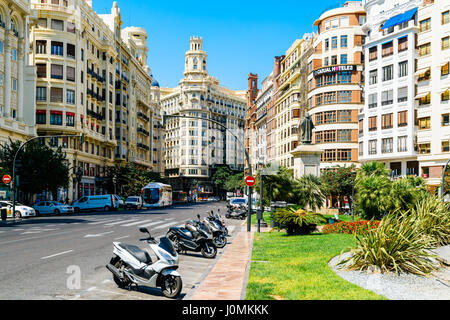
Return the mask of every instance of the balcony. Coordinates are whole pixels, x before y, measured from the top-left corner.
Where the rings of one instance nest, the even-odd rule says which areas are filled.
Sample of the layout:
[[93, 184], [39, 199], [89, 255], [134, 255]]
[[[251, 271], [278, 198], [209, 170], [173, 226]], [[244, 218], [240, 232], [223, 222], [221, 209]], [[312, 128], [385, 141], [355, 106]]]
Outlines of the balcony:
[[147, 146], [147, 145], [140, 143], [138, 143], [137, 146], [137, 148], [143, 149], [147, 151], [150, 151], [150, 147]]
[[148, 137], [150, 135], [149, 132], [142, 128], [138, 128], [137, 131], [137, 132], [141, 133], [146, 136]]
[[147, 122], [150, 120], [149, 117], [148, 117], [144, 114], [142, 112], [138, 112], [137, 115], [137, 117], [142, 119]]
[[104, 116], [103, 115], [92, 110], [89, 110], [88, 108], [87, 113], [88, 115], [100, 121], [103, 121], [104, 120]]

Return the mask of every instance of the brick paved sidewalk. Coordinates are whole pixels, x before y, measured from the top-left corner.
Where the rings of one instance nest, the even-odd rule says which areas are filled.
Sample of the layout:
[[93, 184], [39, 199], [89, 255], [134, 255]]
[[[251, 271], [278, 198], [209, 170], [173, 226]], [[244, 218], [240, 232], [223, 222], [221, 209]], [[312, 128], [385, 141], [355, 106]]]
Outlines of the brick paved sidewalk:
[[227, 246], [224, 252], [205, 279], [199, 286], [190, 298], [188, 296], [186, 300], [238, 300], [245, 299], [244, 294], [247, 281], [247, 277], [255, 229], [253, 227], [252, 232], [248, 233], [244, 225], [239, 232]]

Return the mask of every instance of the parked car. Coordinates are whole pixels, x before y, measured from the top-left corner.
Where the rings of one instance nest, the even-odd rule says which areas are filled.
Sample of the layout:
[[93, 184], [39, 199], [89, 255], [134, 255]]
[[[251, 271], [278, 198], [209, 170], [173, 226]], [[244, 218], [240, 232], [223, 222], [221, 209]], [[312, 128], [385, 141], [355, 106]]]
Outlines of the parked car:
[[99, 195], [95, 196], [86, 196], [81, 198], [75, 202], [74, 202], [73, 206], [76, 213], [84, 211], [101, 210], [107, 212], [113, 210], [117, 210], [117, 198], [113, 195]]
[[127, 198], [125, 202], [125, 206], [127, 209], [132, 208], [137, 209], [141, 209], [143, 205], [143, 201], [141, 197], [139, 196], [131, 196]]
[[70, 214], [74, 213], [74, 208], [71, 206], [56, 202], [57, 201], [42, 201], [32, 207], [36, 210], [36, 216], [45, 215], [52, 215]]
[[21, 204], [16, 202], [15, 211], [14, 216], [12, 211], [13, 207], [13, 203], [9, 201], [0, 201], [1, 206], [4, 210], [5, 207], [7, 210], [7, 217], [13, 217], [18, 219], [21, 218], [35, 217], [36, 215], [35, 209], [32, 208]]

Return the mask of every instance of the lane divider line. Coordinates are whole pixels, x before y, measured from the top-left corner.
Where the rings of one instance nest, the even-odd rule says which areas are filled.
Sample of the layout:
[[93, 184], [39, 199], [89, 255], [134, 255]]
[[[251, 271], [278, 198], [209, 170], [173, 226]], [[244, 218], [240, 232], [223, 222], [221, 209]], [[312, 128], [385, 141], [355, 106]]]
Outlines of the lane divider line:
[[42, 257], [41, 260], [49, 259], [54, 257], [62, 255], [73, 252], [75, 250], [70, 250], [68, 251], [67, 251], [59, 253], [45, 257]]

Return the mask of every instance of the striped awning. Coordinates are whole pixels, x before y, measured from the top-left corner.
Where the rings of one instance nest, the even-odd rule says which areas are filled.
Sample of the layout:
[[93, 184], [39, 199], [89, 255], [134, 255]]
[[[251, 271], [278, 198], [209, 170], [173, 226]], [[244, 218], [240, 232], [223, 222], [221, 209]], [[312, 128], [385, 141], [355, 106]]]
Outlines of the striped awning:
[[416, 99], [420, 99], [425, 97], [431, 94], [430, 92], [427, 92], [419, 94], [414, 98]]
[[418, 69], [420, 70], [416, 71], [415, 76], [419, 76], [424, 74], [430, 71], [432, 69], [429, 67], [425, 67], [427, 68]]

